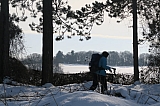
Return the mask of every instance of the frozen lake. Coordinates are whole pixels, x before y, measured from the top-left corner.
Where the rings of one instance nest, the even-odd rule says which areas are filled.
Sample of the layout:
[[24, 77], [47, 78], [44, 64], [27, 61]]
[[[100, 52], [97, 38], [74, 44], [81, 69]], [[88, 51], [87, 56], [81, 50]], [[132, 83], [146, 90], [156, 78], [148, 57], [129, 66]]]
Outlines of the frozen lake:
[[[61, 68], [62, 68], [64, 73], [79, 73], [82, 72], [80, 73], [85, 72], [89, 72], [89, 70], [88, 65], [73, 64], [61, 64]], [[116, 68], [116, 73], [119, 73], [132, 74], [134, 73], [133, 67], [131, 66], [117, 66], [113, 67]], [[107, 71], [108, 73], [110, 72], [108, 71]]]

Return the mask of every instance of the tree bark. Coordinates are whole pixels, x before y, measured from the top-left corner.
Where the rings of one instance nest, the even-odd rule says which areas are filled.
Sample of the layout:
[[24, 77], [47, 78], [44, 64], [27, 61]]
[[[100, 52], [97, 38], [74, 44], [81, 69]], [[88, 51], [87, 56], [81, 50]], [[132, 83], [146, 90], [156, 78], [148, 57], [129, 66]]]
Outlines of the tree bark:
[[46, 83], [52, 83], [53, 77], [53, 30], [52, 15], [52, 0], [43, 0], [43, 48], [42, 53], [43, 51], [42, 56], [42, 81], [41, 83], [42, 85]]
[[139, 76], [138, 61], [138, 41], [137, 34], [138, 36], [137, 31], [137, 0], [132, 0], [133, 4], [133, 51], [134, 65], [134, 81], [139, 81]]
[[0, 83], [2, 83], [3, 79], [3, 60], [2, 62], [3, 58], [3, 51], [2, 53], [3, 49], [3, 22], [2, 18], [3, 20], [2, 16], [2, 12], [0, 12]]
[[3, 76], [8, 76], [9, 74], [9, 0], [1, 0], [1, 19], [0, 23], [1, 25], [0, 29], [1, 27], [0, 34], [1, 34], [0, 37], [1, 35], [0, 39], [1, 37], [0, 44], [1, 44], [0, 48], [1, 52], [0, 57], [1, 61], [0, 59], [1, 63], [0, 61], [1, 66], [0, 64], [0, 69], [2, 73], [1, 78], [5, 77]]

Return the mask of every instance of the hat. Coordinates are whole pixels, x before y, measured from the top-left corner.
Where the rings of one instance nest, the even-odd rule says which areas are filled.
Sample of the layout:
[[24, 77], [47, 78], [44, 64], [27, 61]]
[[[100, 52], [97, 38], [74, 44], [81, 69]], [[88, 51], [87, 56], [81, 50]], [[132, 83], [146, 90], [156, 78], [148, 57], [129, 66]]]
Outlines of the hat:
[[104, 57], [108, 57], [109, 53], [105, 51], [103, 51], [102, 54]]

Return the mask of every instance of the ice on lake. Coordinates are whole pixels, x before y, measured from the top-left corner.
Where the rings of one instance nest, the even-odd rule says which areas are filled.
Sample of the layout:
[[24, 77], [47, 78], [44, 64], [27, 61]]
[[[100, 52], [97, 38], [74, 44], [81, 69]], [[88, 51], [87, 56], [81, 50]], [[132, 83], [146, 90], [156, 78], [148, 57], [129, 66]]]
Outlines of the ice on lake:
[[[89, 72], [89, 68], [88, 65], [74, 64], [60, 64], [61, 68], [62, 68], [64, 73], [79, 73], [82, 72], [80, 73], [85, 72]], [[114, 66], [112, 67], [116, 68], [116, 73], [132, 74], [134, 73], [133, 66]], [[107, 71], [108, 73], [110, 72], [108, 71]]]

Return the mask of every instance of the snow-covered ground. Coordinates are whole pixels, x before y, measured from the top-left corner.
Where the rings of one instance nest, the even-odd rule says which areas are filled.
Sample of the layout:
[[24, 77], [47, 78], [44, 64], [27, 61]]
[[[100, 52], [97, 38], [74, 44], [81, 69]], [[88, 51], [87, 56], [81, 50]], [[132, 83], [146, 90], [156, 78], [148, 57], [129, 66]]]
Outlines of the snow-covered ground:
[[[13, 85], [4, 84], [9, 80], [5, 80], [3, 84], [0, 84], [0, 106], [150, 106], [148, 105], [155, 106], [160, 106], [160, 84], [149, 84], [151, 85], [143, 84], [136, 82], [135, 84], [129, 85], [113, 84], [108, 82], [108, 89], [109, 95], [99, 93], [100, 89], [97, 87], [96, 91], [92, 91], [86, 90], [92, 85], [92, 81], [87, 82], [79, 84], [72, 84], [61, 86], [53, 86], [52, 84], [48, 83], [43, 86], [40, 87], [28, 85], [20, 85], [20, 84], [13, 81], [8, 81], [13, 83]], [[89, 71], [87, 65], [64, 65], [63, 63], [62, 68], [63, 68], [65, 73], [69, 73], [84, 72], [81, 70], [88, 71]], [[117, 73], [132, 73], [133, 67], [116, 67], [117, 69]], [[119, 95], [120, 97], [116, 96]]]
[[[160, 84], [148, 85], [138, 83], [136, 83], [132, 85], [125, 86], [108, 83], [108, 90], [112, 95], [101, 94], [97, 92], [98, 88], [96, 91], [89, 91], [84, 89], [88, 88], [91, 85], [92, 81], [81, 84], [73, 84], [62, 86], [58, 86], [56, 87], [49, 83], [48, 83], [41, 87], [31, 86], [16, 86], [4, 84], [0, 84], [0, 106], [149, 106], [147, 105], [156, 106], [160, 106]], [[117, 94], [118, 93], [122, 95], [124, 97], [120, 97], [112, 96], [116, 93]]]

